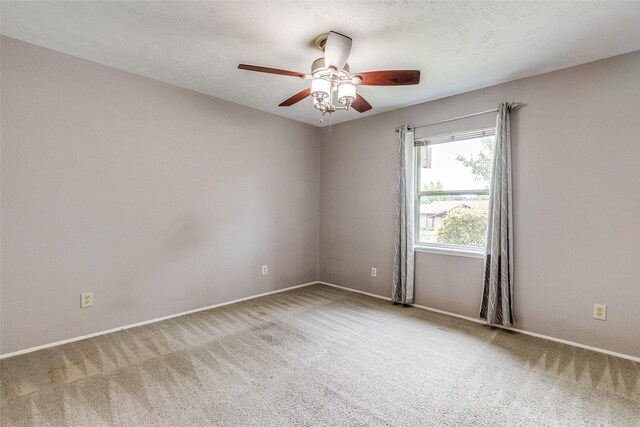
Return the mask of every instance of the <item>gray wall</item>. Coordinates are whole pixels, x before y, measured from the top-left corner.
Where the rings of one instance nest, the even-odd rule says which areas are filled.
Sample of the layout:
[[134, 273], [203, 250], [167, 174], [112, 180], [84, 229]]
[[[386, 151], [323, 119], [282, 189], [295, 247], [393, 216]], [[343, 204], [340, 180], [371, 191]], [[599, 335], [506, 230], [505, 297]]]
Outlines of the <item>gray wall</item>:
[[[317, 128], [3, 37], [1, 47], [1, 196], [1, 353], [9, 352], [312, 281], [318, 280], [318, 223], [320, 134]], [[95, 307], [79, 309], [79, 293], [94, 291]], [[260, 275], [260, 266], [269, 265], [269, 275]]]
[[[516, 226], [516, 315], [519, 328], [640, 357], [640, 222], [640, 142], [640, 53], [635, 53], [336, 125], [322, 131], [322, 152], [318, 129], [176, 87], [2, 37], [1, 86], [1, 212], [0, 353], [9, 352], [307, 282], [321, 280], [385, 296], [390, 294], [395, 212], [397, 141], [393, 130], [398, 124], [425, 122], [491, 108], [504, 99], [528, 104], [513, 116]], [[481, 291], [482, 259], [419, 253], [416, 258], [416, 303], [476, 318]], [[493, 114], [422, 130], [419, 136], [494, 124]], [[609, 305], [609, 321], [601, 322], [591, 319], [591, 306], [595, 301]], [[89, 309], [79, 309], [79, 292], [94, 291], [97, 305]], [[270, 275], [261, 276], [260, 265], [269, 264]], [[370, 267], [378, 267], [378, 278], [370, 278]]]
[[[513, 154], [515, 214], [515, 312], [518, 328], [634, 356], [640, 355], [640, 52], [637, 52], [337, 125], [323, 131], [321, 175], [320, 280], [389, 297], [391, 293], [397, 150], [395, 126], [405, 123], [422, 123], [494, 108], [501, 101], [518, 101], [526, 104], [513, 118]], [[418, 304], [477, 318], [483, 269], [481, 259], [420, 253], [416, 257], [416, 300]], [[433, 134], [494, 124], [495, 115], [489, 115], [422, 130], [418, 135]], [[604, 322], [592, 319], [592, 303], [608, 304], [608, 320]], [[378, 278], [369, 276], [372, 265], [378, 268]], [[389, 90], [382, 88], [363, 88], [365, 96], [368, 90]], [[424, 70], [424, 80], [429, 78], [428, 70]]]

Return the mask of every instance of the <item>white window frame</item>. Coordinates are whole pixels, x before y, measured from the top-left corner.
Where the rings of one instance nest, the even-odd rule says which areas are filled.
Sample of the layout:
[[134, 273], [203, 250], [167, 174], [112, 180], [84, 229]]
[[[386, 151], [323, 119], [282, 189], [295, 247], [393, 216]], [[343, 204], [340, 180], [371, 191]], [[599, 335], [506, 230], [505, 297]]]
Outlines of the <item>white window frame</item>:
[[490, 127], [472, 131], [456, 132], [434, 136], [414, 139], [415, 161], [415, 186], [416, 190], [415, 197], [415, 219], [414, 224], [418, 224], [414, 231], [414, 247], [415, 252], [435, 253], [436, 254], [461, 256], [475, 258], [484, 258], [484, 248], [477, 248], [472, 246], [422, 242], [419, 241], [420, 231], [420, 196], [451, 195], [490, 195], [490, 189], [476, 190], [429, 191], [418, 191], [420, 182], [420, 171], [421, 161], [419, 148], [425, 146], [430, 146], [457, 141], [480, 138], [488, 136], [495, 136], [495, 127]]

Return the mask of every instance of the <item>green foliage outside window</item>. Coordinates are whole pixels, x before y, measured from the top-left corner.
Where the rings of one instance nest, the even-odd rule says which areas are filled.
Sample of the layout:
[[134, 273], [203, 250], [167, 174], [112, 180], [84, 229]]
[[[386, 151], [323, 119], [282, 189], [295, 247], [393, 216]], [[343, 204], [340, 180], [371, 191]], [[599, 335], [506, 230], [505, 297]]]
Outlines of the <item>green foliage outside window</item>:
[[[440, 181], [435, 182], [431, 181], [428, 185], [423, 185], [425, 191], [443, 191], [443, 183]], [[423, 204], [427, 204], [436, 201], [443, 200], [447, 200], [447, 196], [429, 196], [427, 197], [422, 197], [420, 201]]]
[[436, 236], [436, 242], [440, 243], [461, 245], [474, 246], [480, 247], [485, 246], [487, 229], [487, 212], [486, 208], [480, 207], [474, 207], [470, 208], [461, 206], [450, 210], [444, 219], [441, 226], [437, 229]]
[[471, 169], [472, 173], [475, 175], [474, 180], [477, 181], [483, 181], [490, 182], [492, 167], [493, 138], [484, 138], [481, 140], [482, 148], [478, 156], [471, 155], [467, 158], [460, 155], [456, 157], [456, 160], [460, 161], [463, 165]]

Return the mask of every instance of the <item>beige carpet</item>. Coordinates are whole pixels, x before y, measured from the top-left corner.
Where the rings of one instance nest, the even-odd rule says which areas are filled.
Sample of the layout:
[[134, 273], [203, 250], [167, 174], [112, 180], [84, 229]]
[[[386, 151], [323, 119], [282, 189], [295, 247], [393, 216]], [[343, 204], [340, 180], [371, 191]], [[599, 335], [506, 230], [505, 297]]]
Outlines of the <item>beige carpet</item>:
[[516, 334], [413, 308], [407, 308], [357, 294], [319, 285], [315, 285], [3, 360], [1, 364], [1, 425], [224, 425], [228, 426], [343, 425], [441, 426], [446, 425], [547, 425], [640, 426], [640, 364], [532, 337]]

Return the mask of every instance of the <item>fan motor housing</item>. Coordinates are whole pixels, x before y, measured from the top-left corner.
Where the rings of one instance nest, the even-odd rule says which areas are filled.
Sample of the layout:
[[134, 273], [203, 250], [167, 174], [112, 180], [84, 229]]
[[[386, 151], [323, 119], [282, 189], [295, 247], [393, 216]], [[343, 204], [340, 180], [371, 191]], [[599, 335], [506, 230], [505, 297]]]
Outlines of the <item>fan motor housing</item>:
[[350, 75], [350, 69], [348, 64], [345, 65], [342, 71], [336, 72], [331, 71], [325, 64], [324, 58], [319, 58], [312, 63], [311, 69], [311, 73], [314, 77], [318, 78], [323, 76], [330, 75], [332, 72], [342, 78], [348, 78]]

